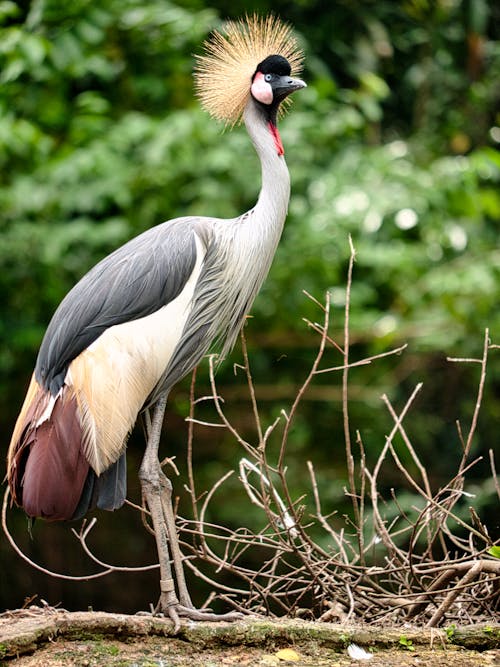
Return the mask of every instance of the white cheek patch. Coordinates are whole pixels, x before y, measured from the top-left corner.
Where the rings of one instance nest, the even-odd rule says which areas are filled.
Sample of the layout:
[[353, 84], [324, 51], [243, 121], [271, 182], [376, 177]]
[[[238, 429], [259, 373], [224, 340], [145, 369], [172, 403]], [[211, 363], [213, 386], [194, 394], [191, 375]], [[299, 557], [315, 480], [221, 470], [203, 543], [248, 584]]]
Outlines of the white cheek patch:
[[254, 78], [251, 88], [251, 92], [254, 98], [258, 101], [264, 104], [271, 104], [273, 100], [273, 93], [271, 85], [265, 81], [264, 75], [260, 72], [257, 72]]

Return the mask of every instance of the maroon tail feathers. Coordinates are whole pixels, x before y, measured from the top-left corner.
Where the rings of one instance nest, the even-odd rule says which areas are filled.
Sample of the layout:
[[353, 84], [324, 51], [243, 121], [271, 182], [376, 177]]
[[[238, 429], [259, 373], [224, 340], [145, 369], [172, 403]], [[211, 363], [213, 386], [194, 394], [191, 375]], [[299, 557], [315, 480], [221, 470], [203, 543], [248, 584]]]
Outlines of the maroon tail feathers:
[[9, 450], [7, 478], [13, 499], [30, 517], [42, 517], [49, 520], [64, 520], [72, 518], [78, 505], [89, 469], [89, 465], [81, 450], [82, 435], [76, 399], [64, 388], [62, 395], [58, 397], [48, 418], [43, 418], [51, 399], [49, 392], [41, 388], [33, 377], [26, 399], [18, 419]]

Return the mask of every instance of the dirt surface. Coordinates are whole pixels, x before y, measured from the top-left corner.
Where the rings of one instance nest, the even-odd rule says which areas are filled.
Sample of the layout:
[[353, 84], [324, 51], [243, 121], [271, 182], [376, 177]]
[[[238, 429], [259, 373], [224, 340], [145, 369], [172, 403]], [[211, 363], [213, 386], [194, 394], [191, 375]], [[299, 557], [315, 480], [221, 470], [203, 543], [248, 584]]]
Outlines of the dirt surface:
[[[0, 615], [0, 665], [20, 667], [160, 667], [265, 666], [288, 665], [330, 667], [368, 664], [372, 667], [424, 666], [429, 667], [489, 667], [500, 664], [500, 626], [473, 626], [432, 631], [413, 628], [377, 628], [294, 621], [270, 621], [266, 619], [252, 619], [232, 624], [186, 623], [178, 635], [173, 636], [171, 623], [163, 619], [100, 613], [71, 613], [53, 610], [22, 611]], [[348, 654], [347, 647], [353, 641], [373, 656], [368, 660], [353, 660]]]
[[445, 650], [420, 649], [412, 651], [401, 649], [372, 651], [374, 658], [364, 661], [351, 660], [346, 651], [340, 652], [316, 646], [288, 646], [291, 652], [285, 653], [283, 649], [239, 647], [218, 648], [217, 650], [197, 649], [181, 640], [149, 638], [140, 640], [120, 641], [90, 640], [74, 641], [56, 640], [33, 655], [11, 660], [8, 664], [17, 667], [88, 667], [92, 666], [127, 667], [211, 667], [240, 665], [249, 667], [289, 665], [325, 667], [344, 667], [348, 665], [368, 664], [372, 667], [405, 666], [446, 667], [490, 667], [500, 664], [500, 650], [494, 650], [481, 653], [464, 649], [449, 648]]

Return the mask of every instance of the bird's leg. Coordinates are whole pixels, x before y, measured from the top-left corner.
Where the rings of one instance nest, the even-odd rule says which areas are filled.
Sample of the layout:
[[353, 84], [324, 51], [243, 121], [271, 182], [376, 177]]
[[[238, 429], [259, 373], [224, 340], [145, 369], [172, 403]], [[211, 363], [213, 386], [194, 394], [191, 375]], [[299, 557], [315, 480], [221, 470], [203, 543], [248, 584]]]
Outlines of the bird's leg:
[[172, 503], [172, 485], [170, 481], [162, 471], [162, 492], [161, 501], [165, 523], [168, 532], [170, 551], [175, 572], [179, 600], [181, 605], [188, 608], [194, 609], [187, 587], [184, 574], [183, 557], [180, 550]]
[[142, 493], [150, 512], [156, 541], [160, 567], [160, 583], [161, 593], [159, 605], [163, 611], [171, 616], [177, 631], [180, 626], [178, 616], [174, 610], [178, 603], [170, 563], [168, 543], [168, 529], [164, 518], [162, 504], [162, 479], [163, 475], [160, 468], [158, 457], [158, 449], [167, 396], [165, 395], [160, 397], [155, 406], [154, 415], [147, 433], [147, 447], [141, 465], [139, 473], [141, 484]]
[[[192, 604], [185, 580], [183, 568], [183, 558], [180, 550], [171, 499], [172, 493], [172, 485], [161, 469], [158, 457], [158, 449], [167, 396], [165, 393], [156, 402], [153, 416], [148, 432], [146, 451], [141, 466], [139, 474], [143, 494], [150, 511], [155, 534], [160, 566], [160, 584], [161, 592], [159, 606], [160, 610], [171, 618], [176, 632], [180, 629], [179, 617], [185, 617], [192, 620], [209, 621], [218, 621], [222, 620], [233, 621], [243, 617], [239, 612], [230, 612], [222, 615], [195, 609]], [[169, 548], [172, 556], [179, 594], [180, 603], [176, 595], [170, 560]]]
[[[147, 449], [141, 467], [140, 476], [144, 495], [151, 512], [159, 556], [161, 575], [161, 592], [160, 605], [163, 611], [166, 605], [176, 605], [180, 601], [181, 606], [194, 609], [185, 581], [182, 558], [177, 536], [177, 532], [171, 499], [172, 495], [172, 484], [161, 469], [158, 459], [158, 449], [161, 430], [166, 404], [166, 395], [162, 395], [155, 405], [154, 415], [149, 427]], [[169, 550], [173, 563], [179, 596], [179, 601], [175, 595], [169, 556]]]

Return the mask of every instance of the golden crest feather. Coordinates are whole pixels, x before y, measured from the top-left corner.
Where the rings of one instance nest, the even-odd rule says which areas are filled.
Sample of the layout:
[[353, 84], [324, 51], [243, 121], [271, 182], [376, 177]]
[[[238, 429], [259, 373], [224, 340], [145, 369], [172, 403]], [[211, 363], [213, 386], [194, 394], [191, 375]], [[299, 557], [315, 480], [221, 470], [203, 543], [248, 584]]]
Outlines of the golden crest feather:
[[250, 93], [251, 79], [256, 70], [258, 64], [270, 55], [280, 55], [286, 58], [291, 65], [291, 76], [296, 76], [300, 71], [304, 55], [292, 33], [292, 28], [274, 15], [263, 17], [254, 14], [238, 21], [230, 21], [225, 24], [223, 33], [215, 30], [204, 44], [205, 54], [196, 56], [197, 62], [194, 73], [196, 93], [202, 105], [211, 116], [230, 125], [234, 125], [240, 120]]

